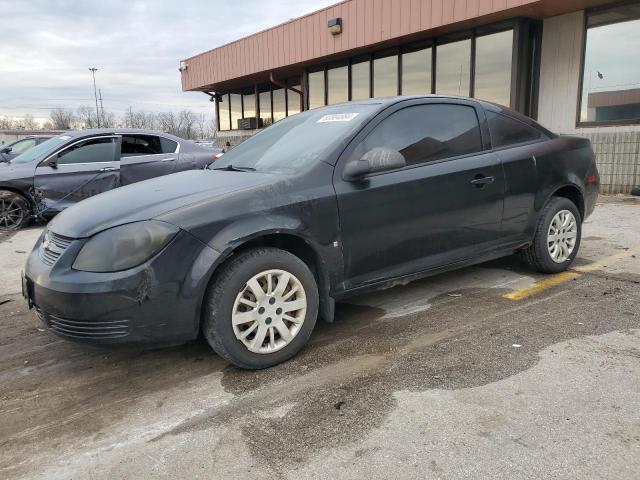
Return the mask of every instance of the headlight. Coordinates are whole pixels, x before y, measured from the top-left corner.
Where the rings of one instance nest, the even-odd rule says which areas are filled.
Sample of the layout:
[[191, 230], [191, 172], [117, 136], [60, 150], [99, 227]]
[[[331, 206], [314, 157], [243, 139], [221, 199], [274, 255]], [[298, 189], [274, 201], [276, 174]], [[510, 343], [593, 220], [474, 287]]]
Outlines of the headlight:
[[128, 269], [140, 265], [157, 253], [175, 236], [179, 229], [172, 225], [157, 221], [142, 221], [111, 228], [99, 233], [89, 239], [81, 249], [73, 265], [74, 269], [83, 271], [96, 272], [114, 272]]

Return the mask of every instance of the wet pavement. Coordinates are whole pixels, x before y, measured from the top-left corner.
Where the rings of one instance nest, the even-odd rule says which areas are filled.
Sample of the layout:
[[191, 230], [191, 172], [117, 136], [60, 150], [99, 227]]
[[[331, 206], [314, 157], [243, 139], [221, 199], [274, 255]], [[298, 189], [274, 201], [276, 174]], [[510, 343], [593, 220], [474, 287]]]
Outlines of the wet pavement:
[[[503, 259], [339, 303], [334, 324], [319, 323], [307, 347], [292, 361], [265, 371], [247, 372], [228, 366], [202, 340], [175, 347], [106, 349], [71, 343], [46, 332], [18, 295], [19, 280], [10, 278], [16, 270], [38, 234], [37, 228], [0, 240], [1, 268], [7, 272], [0, 289], [0, 478], [506, 478], [634, 478], [640, 468], [640, 204], [628, 199], [605, 198], [584, 226], [583, 243], [572, 277], [549, 283], [550, 276], [534, 275], [514, 258]], [[537, 284], [536, 293], [514, 301], [504, 296], [517, 291], [527, 291]]]

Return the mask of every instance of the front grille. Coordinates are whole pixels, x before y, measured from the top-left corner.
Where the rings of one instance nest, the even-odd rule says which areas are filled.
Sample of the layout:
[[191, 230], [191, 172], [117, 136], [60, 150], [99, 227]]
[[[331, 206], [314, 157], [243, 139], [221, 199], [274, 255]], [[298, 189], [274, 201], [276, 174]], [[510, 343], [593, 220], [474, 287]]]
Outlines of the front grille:
[[47, 265], [52, 266], [73, 241], [73, 239], [59, 235], [47, 230], [45, 233], [43, 240], [39, 249], [39, 255], [41, 260]]
[[72, 338], [81, 339], [90, 339], [97, 340], [102, 339], [106, 340], [120, 338], [129, 335], [130, 331], [130, 324], [129, 320], [100, 321], [84, 321], [72, 320], [45, 313], [39, 309], [36, 309], [37, 314], [49, 329], [61, 335]]

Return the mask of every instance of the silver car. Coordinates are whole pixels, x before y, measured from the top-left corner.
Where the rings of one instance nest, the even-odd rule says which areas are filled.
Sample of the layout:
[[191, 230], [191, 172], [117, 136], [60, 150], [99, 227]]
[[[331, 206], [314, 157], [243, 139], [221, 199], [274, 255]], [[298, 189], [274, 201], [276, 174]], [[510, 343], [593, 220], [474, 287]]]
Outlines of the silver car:
[[216, 160], [216, 152], [172, 135], [153, 131], [130, 129], [98, 129], [68, 132], [50, 139], [34, 147], [5, 163], [0, 163], [0, 229], [18, 229], [36, 217], [50, 217], [81, 200], [112, 189], [144, 180], [181, 171], [205, 168]]

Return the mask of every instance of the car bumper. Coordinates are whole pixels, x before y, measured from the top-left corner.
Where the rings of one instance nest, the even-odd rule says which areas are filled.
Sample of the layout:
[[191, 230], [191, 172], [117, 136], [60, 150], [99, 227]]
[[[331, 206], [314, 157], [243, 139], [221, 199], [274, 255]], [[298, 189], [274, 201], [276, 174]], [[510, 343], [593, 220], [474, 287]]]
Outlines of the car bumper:
[[92, 343], [114, 343], [184, 341], [197, 337], [199, 330], [200, 307], [211, 271], [218, 257], [218, 253], [186, 232], [180, 231], [172, 241], [158, 254], [140, 266], [122, 272], [106, 273], [81, 272], [70, 268], [85, 240], [72, 240], [62, 254], [53, 262], [44, 254], [40, 238], [27, 260], [23, 284], [25, 296], [47, 328], [58, 335], [74, 340]]

